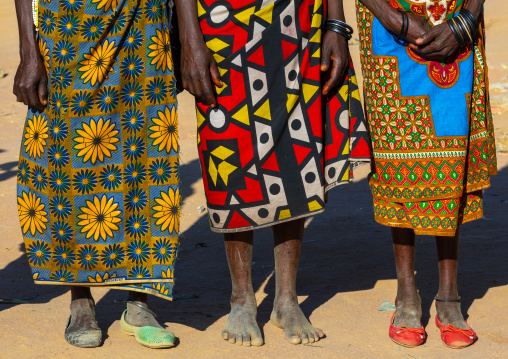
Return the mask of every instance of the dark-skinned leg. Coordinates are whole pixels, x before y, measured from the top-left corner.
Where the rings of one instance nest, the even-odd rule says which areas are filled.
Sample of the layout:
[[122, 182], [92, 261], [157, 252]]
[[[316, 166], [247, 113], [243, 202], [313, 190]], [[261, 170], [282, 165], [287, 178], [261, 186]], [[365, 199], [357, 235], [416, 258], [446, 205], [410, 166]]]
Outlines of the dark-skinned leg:
[[226, 324], [222, 332], [223, 338], [233, 344], [248, 346], [259, 346], [263, 344], [263, 339], [258, 325], [256, 320], [257, 312], [257, 304], [253, 289], [251, 275], [253, 236], [253, 231], [245, 231], [247, 232], [230, 233], [224, 234], [226, 254], [228, 261], [232, 283], [231, 306], [231, 311]]
[[415, 251], [415, 234], [412, 229], [391, 227], [391, 231], [396, 265], [397, 279], [397, 296], [395, 302], [397, 308], [393, 323], [394, 326], [403, 324], [411, 328], [417, 328], [422, 327], [421, 322], [422, 311], [421, 306], [421, 300], [416, 286], [414, 273]]
[[[440, 275], [439, 288], [437, 298], [442, 299], [457, 299], [459, 296], [457, 282], [458, 256], [459, 230], [458, 229], [456, 235], [452, 237], [436, 236], [436, 243], [438, 259], [439, 275]], [[468, 329], [461, 311], [460, 303], [456, 302], [436, 302], [436, 307], [438, 318], [442, 324], [447, 325], [451, 324], [458, 328]]]
[[95, 303], [89, 287], [75, 286], [71, 286], [70, 322], [68, 324], [65, 330], [65, 338], [70, 344], [81, 347], [95, 347], [100, 345], [102, 340], [102, 332], [100, 329], [96, 320], [95, 309]]
[[301, 250], [305, 219], [299, 219], [293, 221], [275, 225], [272, 227], [274, 235], [274, 248], [276, 283], [276, 290], [273, 310], [271, 316], [271, 322], [275, 325], [283, 329], [284, 336], [291, 344], [310, 343], [317, 341], [325, 335], [322, 331], [312, 326], [299, 307], [296, 289], [296, 281]]
[[[154, 317], [152, 314], [147, 311], [142, 309], [135, 305], [127, 303], [127, 312], [125, 316], [125, 321], [129, 324], [137, 327], [150, 326], [156, 327], [163, 328]], [[128, 300], [136, 302], [147, 308], [148, 308], [148, 296], [146, 293], [142, 293], [134, 291], [129, 291], [129, 296]]]

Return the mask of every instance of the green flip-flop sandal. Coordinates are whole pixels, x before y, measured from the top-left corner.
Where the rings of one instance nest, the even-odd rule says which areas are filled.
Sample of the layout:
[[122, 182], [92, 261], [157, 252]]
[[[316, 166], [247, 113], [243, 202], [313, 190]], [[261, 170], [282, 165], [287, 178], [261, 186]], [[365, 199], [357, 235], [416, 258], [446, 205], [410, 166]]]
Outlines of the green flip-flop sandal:
[[[170, 348], [175, 346], [175, 337], [173, 333], [167, 329], [151, 326], [138, 327], [128, 324], [125, 320], [126, 308], [121, 317], [120, 325], [122, 332], [128, 335], [134, 336], [137, 341], [144, 346], [155, 349], [164, 348]], [[150, 310], [144, 307], [142, 308], [148, 311], [156, 318], [158, 317]]]

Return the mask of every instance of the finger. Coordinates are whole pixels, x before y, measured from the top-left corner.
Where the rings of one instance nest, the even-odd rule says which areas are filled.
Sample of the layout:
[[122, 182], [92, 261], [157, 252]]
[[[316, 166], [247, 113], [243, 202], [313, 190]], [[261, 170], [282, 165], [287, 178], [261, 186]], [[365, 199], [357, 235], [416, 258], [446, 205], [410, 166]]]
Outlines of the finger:
[[18, 102], [22, 102], [23, 101], [22, 98], [20, 90], [18, 86], [16, 85], [14, 85], [13, 89], [13, 93], [16, 97], [16, 101]]
[[431, 44], [426, 46], [418, 46], [415, 51], [416, 53], [425, 58], [443, 50], [441, 45], [435, 42]]
[[428, 44], [434, 40], [438, 35], [437, 31], [433, 30], [435, 29], [434, 27], [431, 31], [427, 32], [422, 36], [416, 40], [416, 43], [419, 45], [423, 45]]
[[210, 78], [204, 78], [200, 80], [200, 84], [202, 89], [202, 94], [201, 96], [204, 101], [206, 104], [211, 106], [212, 107], [216, 107], [215, 94], [213, 90], [212, 84], [209, 79]]
[[38, 84], [28, 90], [27, 93], [30, 107], [40, 110], [44, 110], [44, 107], [40, 101], [39, 99], [38, 90]]
[[30, 106], [30, 103], [28, 94], [25, 90], [21, 88], [20, 91], [21, 99], [24, 105], [29, 106]]
[[40, 103], [44, 106], [46, 106], [48, 102], [47, 99], [48, 95], [47, 86], [47, 80], [43, 79], [45, 80], [41, 80], [38, 87], [38, 95]]
[[323, 47], [321, 57], [321, 71], [327, 71], [330, 65], [331, 51], [330, 47], [325, 44], [323, 44]]
[[323, 89], [323, 94], [327, 94], [331, 89], [338, 85], [344, 71], [344, 66], [342, 61], [336, 60], [334, 56], [332, 56], [333, 62], [333, 67], [330, 76], [330, 78], [326, 83]]
[[214, 60], [210, 62], [210, 74], [213, 82], [217, 87], [221, 88], [223, 85], [223, 84], [220, 78], [220, 72], [219, 72], [217, 64], [215, 60]]

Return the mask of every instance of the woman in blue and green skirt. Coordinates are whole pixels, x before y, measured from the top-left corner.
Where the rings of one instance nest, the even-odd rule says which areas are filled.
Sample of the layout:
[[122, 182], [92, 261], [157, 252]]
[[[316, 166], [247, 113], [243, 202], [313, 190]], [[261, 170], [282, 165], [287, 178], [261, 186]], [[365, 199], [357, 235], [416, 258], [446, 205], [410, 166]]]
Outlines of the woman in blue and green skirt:
[[176, 89], [170, 43], [169, 4], [159, 0], [44, 0], [33, 6], [30, 0], [18, 0], [16, 4], [19, 29], [21, 61], [15, 78], [14, 93], [29, 108], [23, 134], [17, 180], [17, 204], [26, 251], [35, 284], [70, 285], [72, 297], [65, 338], [71, 345], [94, 348], [102, 343], [102, 334], [95, 317], [95, 303], [90, 291], [91, 286], [129, 290], [127, 309], [121, 317], [121, 329], [147, 347], [170, 347], [174, 345], [174, 335], [157, 322], [155, 313], [148, 309], [147, 293], [167, 299], [172, 299], [174, 261], [178, 246], [180, 203]]

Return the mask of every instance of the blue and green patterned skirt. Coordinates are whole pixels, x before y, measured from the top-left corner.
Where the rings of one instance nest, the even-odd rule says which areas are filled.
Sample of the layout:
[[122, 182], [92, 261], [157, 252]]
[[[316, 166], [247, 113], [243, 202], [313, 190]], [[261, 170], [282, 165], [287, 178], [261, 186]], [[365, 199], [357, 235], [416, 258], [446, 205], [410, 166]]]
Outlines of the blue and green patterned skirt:
[[18, 174], [17, 205], [28, 259], [36, 284], [53, 284], [109, 287], [150, 293], [168, 299], [172, 298], [174, 263], [177, 254], [180, 212], [179, 169], [176, 90], [171, 53], [168, 8], [165, 0], [40, 0], [38, 12], [39, 46], [49, 77], [49, 103], [44, 113], [29, 109], [22, 140]]

